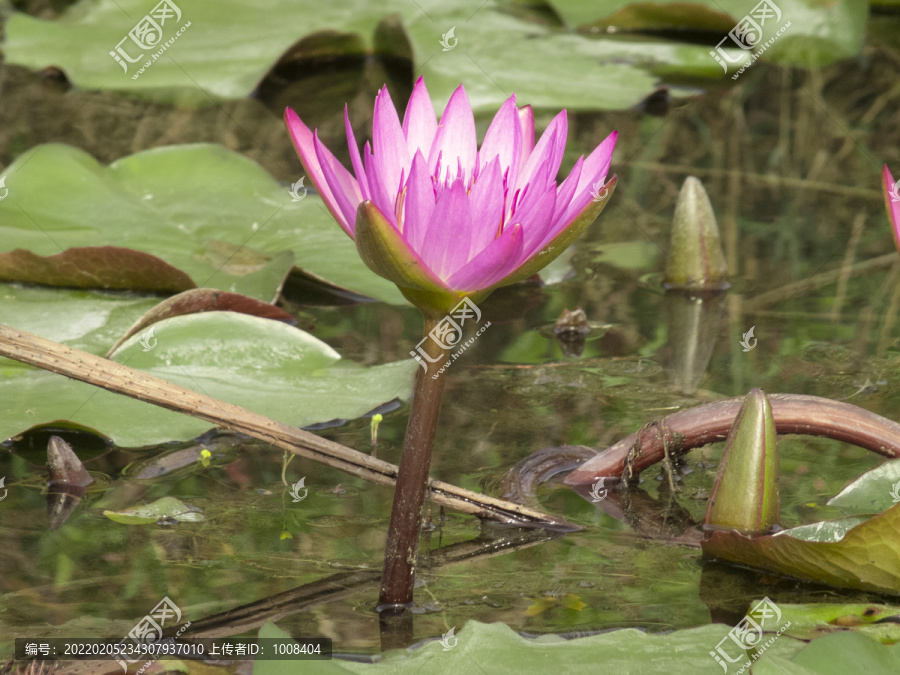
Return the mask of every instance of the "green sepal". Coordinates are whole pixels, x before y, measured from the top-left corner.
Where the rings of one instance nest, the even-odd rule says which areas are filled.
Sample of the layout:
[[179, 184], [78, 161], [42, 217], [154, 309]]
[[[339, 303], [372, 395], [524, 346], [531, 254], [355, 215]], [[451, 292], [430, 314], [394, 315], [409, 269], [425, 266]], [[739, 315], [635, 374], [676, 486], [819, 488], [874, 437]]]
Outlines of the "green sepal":
[[366, 200], [358, 206], [354, 237], [359, 255], [366, 265], [375, 273], [395, 283], [404, 296], [429, 318], [442, 318], [468, 293], [459, 294], [447, 288], [425, 265], [416, 253], [411, 250], [401, 234], [371, 201]]

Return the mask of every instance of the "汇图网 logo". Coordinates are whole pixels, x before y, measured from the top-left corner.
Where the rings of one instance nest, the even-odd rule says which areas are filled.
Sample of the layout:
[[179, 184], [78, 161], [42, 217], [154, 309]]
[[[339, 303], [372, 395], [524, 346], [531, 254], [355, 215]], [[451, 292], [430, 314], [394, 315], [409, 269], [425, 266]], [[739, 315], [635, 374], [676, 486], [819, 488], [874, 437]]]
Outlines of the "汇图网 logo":
[[[131, 78], [136, 79], [160, 57], [184, 32], [191, 24], [190, 20], [174, 32], [170, 27], [181, 20], [182, 13], [178, 5], [171, 0], [162, 0], [132, 28], [124, 38], [117, 43], [114, 50], [108, 52], [121, 67], [125, 73], [129, 74], [129, 64], [138, 64], [144, 57], [147, 51], [156, 49]], [[162, 41], [167, 31], [171, 36], [168, 40]]]

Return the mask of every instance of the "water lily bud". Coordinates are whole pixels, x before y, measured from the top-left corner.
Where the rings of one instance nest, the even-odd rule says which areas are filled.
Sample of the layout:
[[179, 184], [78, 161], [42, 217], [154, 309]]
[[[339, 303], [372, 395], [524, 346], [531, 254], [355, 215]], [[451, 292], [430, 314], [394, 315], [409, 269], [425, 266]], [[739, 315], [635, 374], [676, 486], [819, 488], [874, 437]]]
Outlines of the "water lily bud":
[[747, 395], [726, 440], [726, 447], [709, 503], [705, 524], [707, 529], [733, 529], [747, 534], [764, 532], [778, 524], [779, 513], [778, 482], [779, 464], [774, 420], [770, 403], [762, 390], [753, 388]]
[[684, 182], [676, 206], [670, 238], [670, 248], [665, 273], [664, 284], [665, 288], [677, 288], [693, 290], [719, 290], [728, 288], [728, 270], [723, 251], [718, 227], [711, 203], [703, 186], [699, 179], [689, 176]]

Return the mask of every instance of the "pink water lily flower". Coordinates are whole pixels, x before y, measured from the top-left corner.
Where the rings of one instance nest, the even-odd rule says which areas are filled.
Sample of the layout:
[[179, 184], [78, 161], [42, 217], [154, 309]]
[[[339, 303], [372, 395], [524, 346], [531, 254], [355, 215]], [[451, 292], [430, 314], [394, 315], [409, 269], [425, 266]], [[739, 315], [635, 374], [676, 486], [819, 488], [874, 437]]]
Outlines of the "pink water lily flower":
[[895, 181], [886, 164], [883, 167], [883, 173], [886, 208], [892, 224], [892, 229], [894, 237], [898, 250], [900, 250], [900, 185]]
[[453, 92], [439, 124], [423, 79], [417, 79], [402, 124], [385, 86], [376, 97], [372, 140], [360, 154], [345, 106], [345, 125], [354, 177], [288, 107], [284, 119], [303, 165], [335, 219], [354, 241], [364, 262], [378, 274], [396, 283], [402, 293], [428, 316], [440, 317], [467, 295], [477, 302], [496, 288], [529, 277], [557, 257], [608, 203], [617, 179], [606, 182], [617, 134], [613, 132], [586, 158], [579, 158], [566, 180], [557, 185], [556, 178], [562, 160], [567, 134], [566, 110], [558, 113], [535, 145], [532, 107], [517, 108], [515, 96], [508, 98], [495, 115], [478, 149], [473, 112], [462, 84]]

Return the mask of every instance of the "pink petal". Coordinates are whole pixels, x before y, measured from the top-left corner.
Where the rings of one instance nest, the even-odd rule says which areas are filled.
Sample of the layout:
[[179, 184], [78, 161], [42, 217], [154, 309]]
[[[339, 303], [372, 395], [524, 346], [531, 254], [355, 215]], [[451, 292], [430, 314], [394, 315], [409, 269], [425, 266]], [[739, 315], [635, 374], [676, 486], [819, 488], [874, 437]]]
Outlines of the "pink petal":
[[[323, 171], [317, 156], [313, 134], [300, 119], [298, 115], [290, 108], [285, 109], [285, 121], [294, 145], [308, 176], [315, 186], [329, 210], [333, 216], [349, 236], [353, 237], [354, 219], [346, 220], [333, 191]], [[337, 161], [331, 153], [323, 146], [324, 156]], [[336, 184], [333, 189], [342, 190], [341, 186]]]
[[535, 252], [553, 230], [553, 214], [557, 196], [555, 184], [539, 192], [539, 197], [531, 202], [528, 209], [520, 209], [516, 215], [515, 222], [522, 225], [524, 233], [524, 256], [529, 257]]
[[461, 84], [452, 95], [442, 116], [429, 155], [429, 170], [435, 175], [439, 155], [442, 156], [442, 166], [449, 170], [451, 178], [457, 174], [458, 167], [462, 168], [466, 181], [473, 175], [477, 159], [477, 140], [473, 113], [463, 86]]
[[451, 288], [458, 291], [472, 291], [487, 288], [516, 269], [521, 261], [523, 248], [523, 229], [521, 225], [516, 224], [509, 227], [485, 249], [455, 273], [447, 280], [446, 285]]
[[419, 254], [431, 271], [443, 281], [467, 262], [472, 230], [472, 218], [466, 190], [462, 181], [457, 180], [453, 182], [450, 188], [440, 193], [428, 225], [426, 237]]
[[499, 157], [495, 157], [480, 174], [469, 194], [469, 200], [472, 212], [473, 228], [469, 254], [470, 259], [488, 247], [497, 236], [503, 221], [504, 197], [504, 189]]
[[609, 170], [618, 132], [614, 131], [591, 153], [585, 161], [575, 190], [568, 207], [560, 220], [568, 223], [578, 215], [593, 198], [595, 194], [602, 193]]
[[[551, 122], [546, 129], [525, 164], [516, 184], [517, 187], [523, 187], [530, 182], [541, 166], [548, 165], [550, 169], [549, 179], [554, 181], [559, 169], [567, 138], [567, 122], [566, 111], [562, 110]], [[546, 186], [541, 185], [541, 190]]]
[[428, 170], [427, 163], [421, 151], [416, 151], [412, 164], [409, 178], [406, 184], [402, 232], [413, 251], [418, 251], [422, 250], [428, 228], [435, 205], [435, 193], [431, 176]]
[[561, 217], [558, 216], [558, 209], [553, 219], [553, 225], [547, 232], [543, 239], [536, 247], [532, 247], [527, 254], [529, 256], [547, 245], [550, 241], [572, 225], [590, 206], [590, 201], [594, 198], [594, 194], [605, 198], [608, 190], [608, 186], [615, 177], [601, 186], [593, 187], [590, 192], [586, 192], [586, 196], [571, 202], [565, 210], [565, 214]]
[[[530, 212], [533, 208], [535, 203], [543, 198], [544, 194], [550, 186], [550, 166], [548, 162], [539, 167], [538, 171], [529, 183], [525, 185], [518, 198], [513, 210], [507, 219], [507, 222], [522, 222], [521, 216], [525, 213]], [[526, 227], [526, 244], [527, 246], [528, 234]], [[555, 183], [552, 185], [554, 193], [556, 189]]]
[[894, 179], [886, 163], [883, 167], [883, 175], [885, 191], [885, 201], [889, 216], [892, 222], [894, 236], [896, 245], [900, 250], [900, 186]]
[[351, 160], [352, 166], [358, 182], [363, 200], [371, 200], [368, 184], [359, 149], [349, 118], [347, 105], [345, 105], [344, 115], [345, 121], [345, 128]]
[[515, 96], [511, 96], [503, 104], [491, 123], [485, 135], [478, 157], [479, 167], [484, 167], [496, 157], [500, 157], [500, 170], [502, 176], [510, 168], [508, 179], [510, 185], [515, 185], [520, 163], [522, 139], [522, 132], [519, 122], [518, 113], [515, 103]]
[[[533, 151], [534, 145], [534, 116], [532, 107], [527, 105], [517, 111], [523, 141], [522, 142], [520, 169], [523, 167]], [[509, 187], [514, 187], [515, 183], [508, 183]]]
[[582, 174], [575, 192], [579, 194], [586, 189], [591, 190], [598, 184], [605, 184], [609, 170], [617, 138], [617, 131], [613, 131], [585, 160]]
[[583, 169], [584, 157], [582, 156], [576, 162], [567, 178], [560, 185], [557, 191], [557, 195], [556, 204], [553, 217], [554, 226], [560, 223], [563, 215], [569, 206], [574, 194]]
[[394, 204], [394, 200], [389, 197], [382, 183], [380, 175], [375, 167], [375, 162], [372, 151], [367, 141], [364, 151], [364, 161], [366, 174], [368, 178], [370, 196], [371, 200], [385, 217], [392, 223], [397, 226]]
[[401, 174], [409, 175], [410, 157], [407, 151], [406, 142], [397, 113], [386, 87], [383, 87], [376, 97], [373, 124], [373, 150], [376, 170], [388, 196], [392, 198], [399, 193]]
[[419, 77], [416, 82], [405, 112], [402, 129], [405, 136], [410, 158], [414, 157], [417, 150], [421, 150], [424, 156], [428, 157], [437, 129], [437, 118], [429, 95], [426, 88], [423, 77]]
[[351, 230], [355, 226], [356, 210], [362, 199], [360, 190], [356, 180], [324, 146], [314, 133], [314, 144], [317, 158], [327, 181], [332, 190], [335, 200], [346, 222], [350, 224]]

